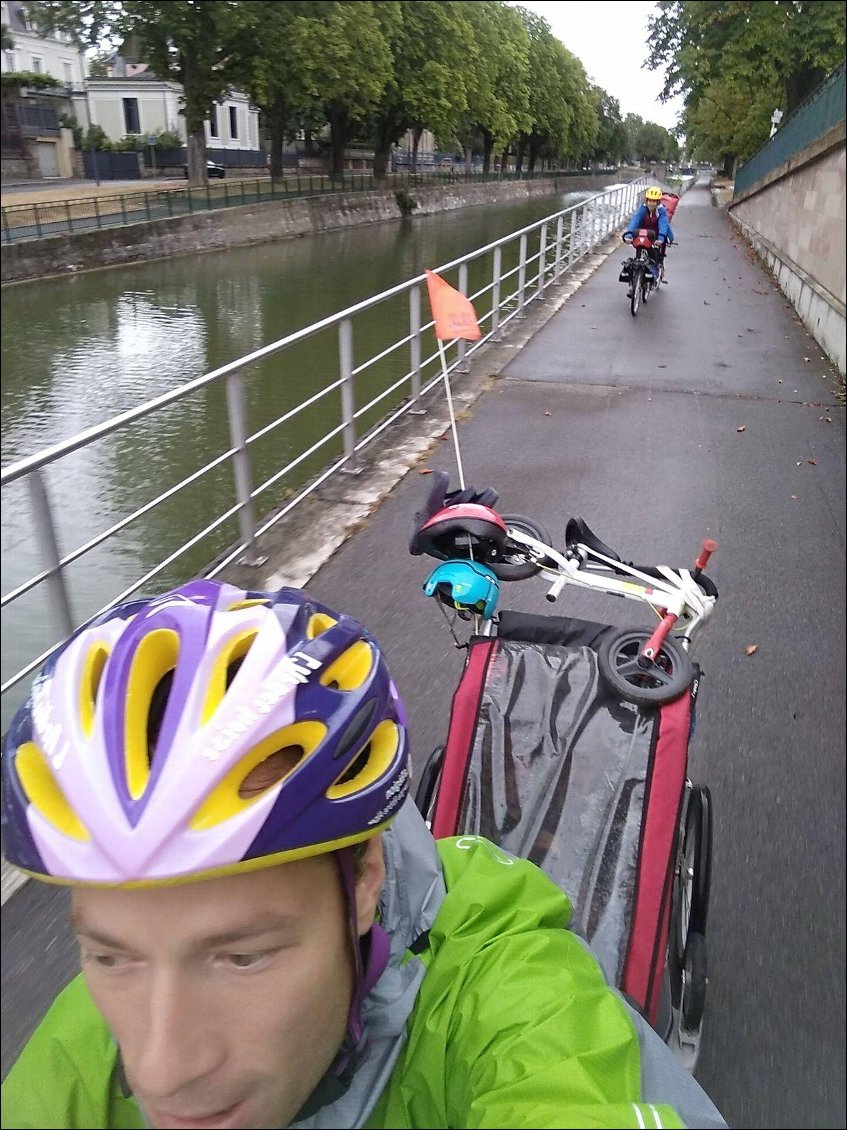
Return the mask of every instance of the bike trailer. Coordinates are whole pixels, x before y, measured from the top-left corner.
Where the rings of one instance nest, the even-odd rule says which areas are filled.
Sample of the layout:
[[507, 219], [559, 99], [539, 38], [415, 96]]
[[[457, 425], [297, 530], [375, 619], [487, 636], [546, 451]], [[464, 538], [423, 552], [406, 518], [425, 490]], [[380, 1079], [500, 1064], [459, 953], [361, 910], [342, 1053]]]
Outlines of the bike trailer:
[[597, 649], [611, 627], [582, 620], [501, 612], [497, 637], [472, 637], [463, 674], [454, 696], [446, 746], [434, 752], [419, 782], [416, 798], [437, 837], [465, 834], [483, 835], [513, 854], [534, 861], [570, 896], [574, 909], [573, 928], [592, 945], [610, 982], [622, 990], [666, 1040], [670, 1024], [668, 954], [675, 875], [687, 781], [688, 749], [700, 672], [689, 691], [669, 704], [645, 707], [617, 698], [598, 672]]

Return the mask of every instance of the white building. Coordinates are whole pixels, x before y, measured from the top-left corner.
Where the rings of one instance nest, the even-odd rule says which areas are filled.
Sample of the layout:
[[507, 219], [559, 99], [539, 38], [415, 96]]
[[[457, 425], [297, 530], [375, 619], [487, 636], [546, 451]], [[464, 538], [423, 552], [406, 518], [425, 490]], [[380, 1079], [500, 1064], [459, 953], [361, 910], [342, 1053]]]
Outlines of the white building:
[[[87, 86], [92, 122], [100, 126], [111, 140], [117, 141], [129, 134], [135, 134], [145, 138], [165, 131], [178, 133], [184, 143], [187, 139], [185, 119], [180, 108], [182, 88], [178, 83], [160, 79], [149, 72], [145, 65], [117, 64], [108, 78], [88, 78]], [[234, 92], [219, 104], [215, 105], [210, 119], [205, 122], [206, 144], [209, 149], [259, 150], [259, 115], [246, 96], [238, 92]], [[77, 116], [80, 121], [86, 121], [85, 109], [81, 109]], [[114, 72], [125, 69], [127, 73], [121, 75]]]
[[51, 75], [66, 87], [81, 86], [84, 79], [83, 57], [68, 37], [61, 33], [49, 38], [42, 38], [32, 29], [22, 3], [5, 0], [0, 4], [0, 14], [3, 23], [8, 29], [14, 44], [13, 49], [2, 52], [2, 72], [31, 72]]

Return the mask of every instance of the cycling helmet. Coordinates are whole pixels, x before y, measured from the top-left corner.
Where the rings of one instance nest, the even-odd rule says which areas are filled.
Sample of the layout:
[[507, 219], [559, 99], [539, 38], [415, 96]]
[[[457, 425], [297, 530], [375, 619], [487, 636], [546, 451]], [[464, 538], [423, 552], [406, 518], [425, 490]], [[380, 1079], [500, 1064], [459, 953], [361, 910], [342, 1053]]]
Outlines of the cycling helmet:
[[645, 192], [645, 198], [649, 201], [661, 201], [662, 197], [662, 190], [656, 186], [649, 186]]
[[258, 594], [208, 580], [195, 580], [160, 597], [117, 607], [81, 629], [45, 667], [8, 731], [3, 760], [2, 820], [6, 858], [18, 868], [50, 881], [79, 885], [144, 886], [213, 876], [337, 850], [377, 835], [393, 820], [409, 789], [409, 769], [405, 713], [376, 641], [358, 621], [330, 610], [297, 589]]
[[484, 562], [496, 559], [504, 549], [507, 538], [506, 526], [498, 513], [490, 507], [477, 503], [463, 503], [444, 507], [426, 520], [418, 529], [413, 540], [412, 553], [426, 554], [440, 560], [469, 559]]
[[424, 582], [423, 589], [427, 596], [437, 596], [444, 603], [457, 609], [467, 609], [481, 614], [489, 620], [495, 612], [499, 596], [499, 583], [497, 577], [489, 568], [474, 561], [457, 560], [445, 562], [437, 567]]

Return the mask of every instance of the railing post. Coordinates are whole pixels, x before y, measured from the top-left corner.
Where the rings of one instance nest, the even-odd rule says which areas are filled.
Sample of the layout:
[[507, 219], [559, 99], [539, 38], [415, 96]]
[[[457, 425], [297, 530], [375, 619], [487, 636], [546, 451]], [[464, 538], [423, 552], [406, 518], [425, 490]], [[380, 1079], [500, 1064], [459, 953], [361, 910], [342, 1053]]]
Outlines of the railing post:
[[547, 234], [547, 222], [543, 223], [540, 231], [539, 246], [539, 259], [538, 280], [536, 294], [536, 300], [543, 300], [543, 293], [545, 288], [546, 272]]
[[554, 274], [554, 280], [557, 282], [562, 272], [563, 231], [564, 227], [564, 217], [560, 214], [557, 219], [556, 238], [556, 244]]
[[494, 340], [501, 340], [500, 329], [500, 306], [502, 263], [502, 248], [499, 244], [494, 248], [493, 258], [492, 281], [492, 336]]
[[525, 233], [520, 236], [519, 254], [518, 295], [518, 310], [517, 317], [522, 319], [525, 302], [526, 265], [527, 261], [527, 237]]
[[39, 205], [34, 205], [34, 217], [37, 237], [41, 238], [43, 233], [42, 232], [40, 220], [40, 214]]
[[[412, 287], [409, 293], [410, 366], [410, 398], [413, 403], [419, 401], [421, 388], [421, 362], [422, 358], [421, 325], [422, 296], [420, 286], [416, 285]], [[410, 415], [424, 415], [426, 411], [422, 408], [410, 409]]]
[[231, 443], [234, 449], [233, 466], [237, 500], [239, 505], [238, 519], [241, 539], [247, 551], [242, 563], [252, 566], [264, 564], [267, 558], [258, 553], [255, 540], [256, 521], [253, 507], [250, 462], [248, 449], [244, 403], [243, 380], [240, 372], [228, 374], [226, 381], [226, 394]]
[[63, 636], [68, 637], [73, 633], [75, 626], [63, 573], [57, 538], [46, 483], [41, 469], [36, 469], [27, 477], [29, 490], [35, 521], [36, 535], [43, 561], [48, 572], [48, 582], [51, 602], [54, 614], [59, 623]]
[[352, 321], [345, 317], [339, 325], [339, 368], [342, 381], [341, 392], [342, 421], [344, 426], [343, 437], [346, 465], [341, 468], [342, 473], [357, 474], [361, 471], [357, 464], [356, 445], [355, 400], [353, 368], [353, 334]]
[[[457, 372], [465, 373], [469, 371], [469, 367], [466, 362], [467, 342], [464, 338], [460, 338], [458, 343], [457, 364]], [[459, 265], [458, 289], [466, 298], [468, 293], [468, 267], [466, 262]]]

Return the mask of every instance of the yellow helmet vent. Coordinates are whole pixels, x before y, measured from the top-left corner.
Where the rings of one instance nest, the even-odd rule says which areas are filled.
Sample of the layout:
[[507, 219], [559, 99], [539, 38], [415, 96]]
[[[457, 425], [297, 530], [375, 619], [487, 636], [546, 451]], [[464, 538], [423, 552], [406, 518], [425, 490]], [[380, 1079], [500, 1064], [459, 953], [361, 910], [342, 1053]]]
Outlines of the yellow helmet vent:
[[343, 799], [367, 788], [376, 782], [390, 767], [399, 747], [400, 737], [398, 726], [392, 721], [386, 719], [376, 727], [368, 744], [328, 789], [326, 795], [331, 800]]
[[85, 660], [80, 688], [79, 710], [82, 729], [87, 738], [93, 734], [95, 709], [97, 694], [105, 665], [109, 655], [109, 650], [104, 642], [97, 642], [89, 650]]
[[208, 795], [194, 814], [190, 822], [191, 830], [203, 831], [216, 826], [242, 812], [291, 774], [319, 745], [327, 733], [327, 727], [317, 721], [305, 721], [290, 725], [270, 735], [256, 746], [230, 770]]
[[125, 726], [125, 765], [128, 791], [133, 799], [138, 799], [144, 794], [149, 778], [152, 752], [149, 746], [151, 708], [155, 691], [176, 668], [179, 650], [179, 635], [173, 629], [157, 629], [142, 638], [133, 657], [128, 679]]
[[330, 687], [343, 691], [349, 691], [362, 687], [372, 670], [374, 659], [372, 648], [365, 641], [359, 640], [346, 649], [321, 675], [320, 681], [323, 686]]
[[232, 636], [221, 649], [215, 660], [210, 676], [201, 716], [203, 725], [208, 722], [220, 705], [234, 675], [232, 668], [245, 657], [258, 633], [254, 626]]
[[325, 632], [339, 622], [331, 616], [321, 613], [315, 613], [310, 618], [307, 628], [306, 634], [309, 639], [313, 639]]
[[88, 842], [90, 838], [89, 833], [61, 790], [41, 749], [34, 742], [25, 742], [18, 749], [15, 761], [16, 769], [24, 791], [30, 803], [43, 818], [59, 832], [77, 841]]

